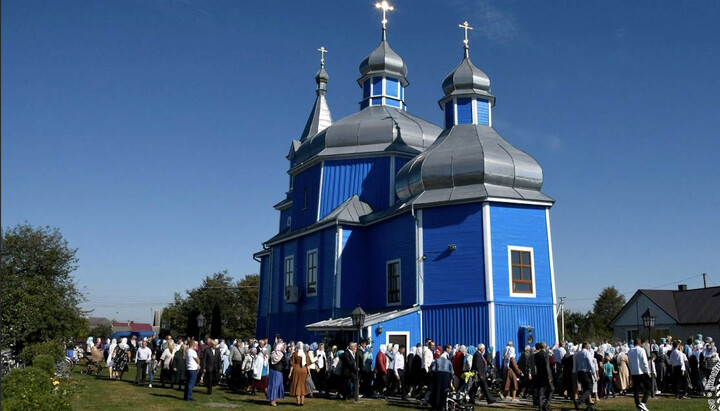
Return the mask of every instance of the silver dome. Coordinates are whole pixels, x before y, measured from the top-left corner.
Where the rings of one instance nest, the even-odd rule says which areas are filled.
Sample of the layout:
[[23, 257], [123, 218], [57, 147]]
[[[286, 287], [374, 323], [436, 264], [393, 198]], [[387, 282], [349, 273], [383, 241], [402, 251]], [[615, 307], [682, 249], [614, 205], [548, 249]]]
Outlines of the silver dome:
[[390, 47], [387, 41], [383, 40], [376, 49], [367, 56], [361, 63], [359, 69], [362, 76], [357, 82], [361, 85], [366, 78], [376, 75], [389, 75], [398, 78], [404, 87], [409, 84], [406, 78], [408, 72], [407, 67], [401, 57], [394, 51]]

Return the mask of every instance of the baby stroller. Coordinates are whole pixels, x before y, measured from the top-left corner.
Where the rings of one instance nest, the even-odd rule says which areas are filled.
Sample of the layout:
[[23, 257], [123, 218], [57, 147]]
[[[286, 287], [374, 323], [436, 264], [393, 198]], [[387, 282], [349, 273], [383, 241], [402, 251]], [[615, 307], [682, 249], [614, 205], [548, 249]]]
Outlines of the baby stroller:
[[91, 356], [84, 358], [86, 362], [85, 366], [80, 372], [83, 374], [88, 374], [98, 376], [102, 373], [104, 367], [101, 364], [104, 358], [101, 350], [93, 348], [91, 351]]
[[467, 372], [462, 374], [459, 388], [453, 391], [452, 387], [446, 390], [445, 410], [452, 411], [450, 410], [463, 411], [474, 411], [474, 406], [471, 402], [472, 398], [469, 396], [475, 385], [475, 372]]

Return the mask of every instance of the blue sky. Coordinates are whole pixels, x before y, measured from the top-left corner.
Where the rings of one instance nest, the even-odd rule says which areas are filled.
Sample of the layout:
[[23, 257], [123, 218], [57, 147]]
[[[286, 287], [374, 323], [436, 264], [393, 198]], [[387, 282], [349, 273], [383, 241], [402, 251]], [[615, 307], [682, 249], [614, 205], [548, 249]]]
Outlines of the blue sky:
[[[356, 82], [359, 62], [380, 42], [380, 16], [372, 1], [82, 1], [2, 1], [1, 224], [5, 227], [21, 223], [57, 226], [79, 254], [78, 282], [86, 292], [95, 315], [149, 322], [152, 308], [160, 308], [171, 300], [173, 292], [197, 286], [205, 275], [227, 268], [237, 279], [260, 268], [251, 256], [276, 230], [279, 216], [271, 206], [282, 199], [287, 186], [287, 151], [291, 140], [299, 138], [313, 102], [320, 44], [327, 48], [328, 100], [335, 120], [357, 111], [361, 92]], [[396, 1], [388, 19], [388, 40], [409, 66], [408, 111], [439, 125], [443, 118], [436, 101], [442, 96], [441, 82], [462, 58], [462, 20], [470, 21], [471, 58], [490, 76], [497, 101], [493, 114], [494, 127], [511, 143], [534, 156], [545, 169], [544, 191], [558, 201], [551, 211], [558, 295], [567, 295], [569, 309], [588, 309], [602, 286], [614, 285], [629, 295], [639, 287], [701, 285], [700, 273], [708, 272], [710, 285], [720, 285], [719, 197], [720, 107], [720, 2], [689, 1], [583, 2], [563, 1]]]

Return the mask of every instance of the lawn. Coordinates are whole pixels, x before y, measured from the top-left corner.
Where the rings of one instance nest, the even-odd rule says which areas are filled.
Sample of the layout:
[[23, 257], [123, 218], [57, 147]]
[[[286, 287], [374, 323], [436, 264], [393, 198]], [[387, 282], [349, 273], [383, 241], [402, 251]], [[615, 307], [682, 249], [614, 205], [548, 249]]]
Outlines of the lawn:
[[[124, 381], [112, 381], [107, 378], [107, 371], [100, 377], [81, 375], [77, 366], [73, 371], [71, 378], [80, 382], [81, 391], [74, 395], [72, 405], [74, 410], [93, 410], [104, 409], [125, 410], [185, 410], [193, 408], [203, 409], [214, 408], [248, 410], [268, 406], [262, 393], [255, 396], [241, 395], [229, 392], [222, 387], [215, 387], [212, 395], [208, 396], [204, 387], [196, 387], [193, 395], [196, 401], [189, 403], [182, 400], [182, 392], [159, 387], [158, 379], [153, 388], [134, 385], [135, 371], [133, 367], [124, 375]], [[363, 400], [359, 402], [308, 398], [304, 410], [341, 410], [364, 409], [405, 410], [430, 409], [411, 405], [391, 405], [383, 400]], [[677, 400], [670, 396], [650, 400], [648, 406], [651, 411], [709, 411], [707, 400], [700, 398]], [[635, 410], [632, 397], [619, 397], [615, 399], [601, 400], [597, 406], [598, 410], [608, 411]], [[500, 402], [490, 407], [481, 405], [475, 407], [482, 409], [504, 409], [527, 410], [532, 409], [530, 402], [514, 404]], [[554, 401], [553, 410], [573, 410], [572, 404], [565, 401]], [[288, 397], [278, 403], [282, 409], [295, 408], [295, 399]]]

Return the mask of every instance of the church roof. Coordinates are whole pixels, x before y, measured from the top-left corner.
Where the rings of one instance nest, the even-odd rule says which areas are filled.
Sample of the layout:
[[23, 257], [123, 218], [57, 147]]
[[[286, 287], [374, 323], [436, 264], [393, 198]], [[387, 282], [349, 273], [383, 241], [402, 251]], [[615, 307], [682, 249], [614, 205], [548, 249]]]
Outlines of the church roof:
[[511, 145], [491, 127], [484, 125], [474, 125], [468, 124], [455, 126], [444, 131], [430, 148], [406, 164], [399, 172], [396, 178], [395, 192], [401, 200], [419, 205], [432, 203], [474, 200], [490, 197], [524, 200], [553, 202], [553, 199], [540, 192], [543, 180], [543, 171], [533, 157]]
[[389, 106], [370, 106], [356, 113], [337, 121], [332, 125], [315, 135], [305, 139], [294, 155], [292, 167], [301, 165], [316, 157], [346, 156], [355, 154], [364, 155], [383, 152], [392, 153], [401, 153], [413, 156], [418, 154], [428, 148], [435, 140], [441, 131], [439, 127], [427, 121], [412, 115], [405, 111]]
[[372, 213], [373, 211], [371, 207], [366, 203], [360, 200], [359, 195], [353, 195], [321, 220], [319, 221], [324, 222], [336, 220], [342, 222], [360, 223], [360, 218]]
[[485, 96], [491, 99], [495, 98], [490, 92], [490, 80], [486, 73], [473, 64], [467, 53], [465, 57], [461, 62], [444, 80], [442, 84], [443, 91], [446, 97], [451, 96], [470, 94]]
[[317, 90], [316, 91], [317, 96], [300, 139], [301, 142], [332, 125], [332, 118], [326, 97], [326, 89], [329, 78], [323, 63], [320, 69], [316, 75]]

